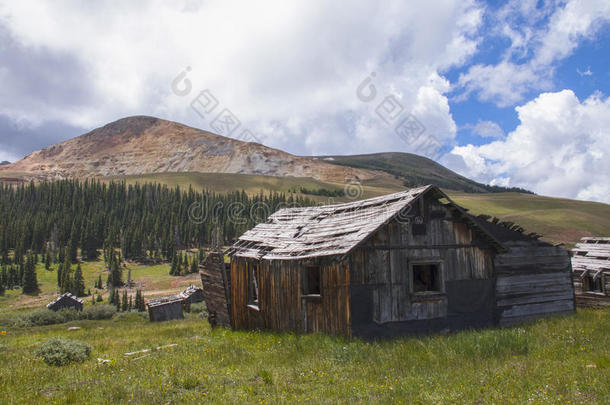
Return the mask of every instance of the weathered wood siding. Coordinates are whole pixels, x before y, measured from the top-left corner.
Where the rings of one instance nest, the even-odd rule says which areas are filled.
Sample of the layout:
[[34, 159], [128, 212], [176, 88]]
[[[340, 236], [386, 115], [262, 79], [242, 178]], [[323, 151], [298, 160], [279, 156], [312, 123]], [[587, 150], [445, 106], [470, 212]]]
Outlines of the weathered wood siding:
[[[422, 204], [418, 204], [409, 211], [410, 223], [400, 217], [383, 227], [351, 255], [352, 330], [354, 335], [370, 336], [391, 335], [406, 332], [431, 330], [446, 327], [474, 326], [493, 323], [493, 253], [477, 236], [467, 224], [457, 219], [453, 212], [434, 198], [425, 198]], [[442, 293], [425, 295], [412, 293], [410, 264], [427, 261], [440, 263], [441, 272]], [[463, 300], [466, 295], [470, 300]]]
[[183, 304], [179, 301], [162, 305], [148, 308], [149, 316], [150, 321], [156, 322], [159, 321], [163, 321], [180, 319], [184, 319], [183, 310]]
[[225, 267], [224, 258], [222, 253], [214, 252], [210, 252], [200, 267], [200, 273], [203, 289], [203, 298], [205, 299], [210, 323], [213, 327], [218, 326], [231, 326], [230, 307], [230, 300], [229, 289], [230, 281]]
[[497, 307], [497, 314], [500, 325], [512, 325], [530, 319], [553, 313], [569, 312], [574, 310], [574, 292], [571, 280], [571, 267], [569, 253], [564, 249], [533, 241], [522, 241], [518, 242], [505, 242], [504, 244], [510, 251], [495, 257], [495, 265], [497, 277], [496, 291]]
[[290, 260], [261, 261], [258, 265], [258, 310], [248, 306], [248, 292], [250, 268], [255, 262], [237, 258], [231, 261], [231, 287], [233, 323], [236, 329], [270, 329], [282, 331], [311, 332], [350, 335], [349, 276], [349, 269], [346, 261], [321, 265], [321, 293], [319, 298], [304, 298], [301, 293], [301, 279], [303, 265], [312, 263]]

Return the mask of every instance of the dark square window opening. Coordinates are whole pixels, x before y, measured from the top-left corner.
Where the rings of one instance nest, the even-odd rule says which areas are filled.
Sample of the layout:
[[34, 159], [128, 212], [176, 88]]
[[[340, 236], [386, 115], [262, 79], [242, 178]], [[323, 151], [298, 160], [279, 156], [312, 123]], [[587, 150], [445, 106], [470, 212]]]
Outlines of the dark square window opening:
[[312, 295], [317, 296], [321, 295], [321, 272], [320, 267], [316, 266], [310, 266], [303, 269], [302, 285], [303, 295]]
[[250, 265], [248, 292], [248, 305], [254, 307], [258, 308], [259, 302], [259, 276], [258, 265]]
[[440, 265], [432, 263], [433, 264], [414, 264], [412, 267], [413, 293], [437, 292], [438, 293], [442, 292], [441, 288], [440, 271]]
[[603, 281], [601, 276], [596, 278], [592, 276], [586, 276], [585, 281], [585, 290], [588, 292], [601, 293], [605, 292], [603, 290]]

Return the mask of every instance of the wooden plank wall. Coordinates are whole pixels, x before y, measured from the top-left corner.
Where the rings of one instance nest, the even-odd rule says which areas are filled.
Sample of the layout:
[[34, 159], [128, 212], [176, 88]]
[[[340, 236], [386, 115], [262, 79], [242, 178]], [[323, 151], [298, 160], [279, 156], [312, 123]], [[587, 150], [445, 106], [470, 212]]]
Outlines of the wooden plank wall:
[[352, 254], [352, 265], [351, 280], [354, 287], [360, 286], [372, 290], [373, 320], [379, 324], [390, 322], [441, 318], [447, 315], [448, 304], [446, 296], [436, 296], [426, 300], [416, 299], [410, 294], [409, 264], [422, 260], [439, 260], [442, 264], [442, 273], [443, 283], [449, 283], [454, 281], [491, 279], [493, 275], [493, 252], [479, 245], [476, 237], [466, 223], [453, 221], [451, 212], [434, 198], [426, 198], [423, 205], [415, 207], [410, 213], [422, 218], [426, 228], [425, 234], [414, 235], [411, 225], [403, 221], [394, 221], [382, 228], [368, 241]]
[[248, 288], [250, 273], [249, 268], [255, 263], [237, 258], [231, 261], [231, 288], [233, 321], [236, 329], [264, 329], [301, 332], [321, 332], [332, 334], [350, 335], [349, 269], [346, 261], [321, 265], [321, 295], [319, 299], [301, 297], [301, 270], [304, 263], [294, 260], [263, 261], [259, 263], [259, 310], [248, 307]]
[[160, 321], [165, 321], [169, 320], [184, 319], [182, 301], [177, 301], [167, 304], [148, 308], [150, 322], [151, 321], [155, 322]]
[[547, 314], [574, 311], [574, 291], [571, 279], [571, 267], [569, 254], [565, 249], [536, 242], [519, 241], [521, 242], [507, 242], [503, 245], [509, 248], [509, 252], [496, 256], [495, 263], [497, 278], [496, 289], [497, 311], [500, 326], [511, 325]]
[[[597, 277], [602, 277], [602, 281], [604, 284], [604, 289], [605, 293], [595, 293], [584, 290], [584, 284], [582, 276], [581, 278], [582, 271], [572, 273], [572, 278], [575, 291], [576, 305], [579, 307], [602, 308], [606, 308], [610, 307], [610, 271], [606, 271]], [[596, 272], [590, 272], [591, 276]]]
[[212, 326], [222, 326], [231, 327], [231, 321], [229, 309], [230, 297], [227, 297], [227, 290], [224, 285], [228, 286], [229, 280], [225, 281], [224, 268], [224, 258], [222, 253], [214, 252], [210, 252], [203, 263], [200, 266], [200, 274], [202, 282], [204, 297], [209, 316], [209, 320]]

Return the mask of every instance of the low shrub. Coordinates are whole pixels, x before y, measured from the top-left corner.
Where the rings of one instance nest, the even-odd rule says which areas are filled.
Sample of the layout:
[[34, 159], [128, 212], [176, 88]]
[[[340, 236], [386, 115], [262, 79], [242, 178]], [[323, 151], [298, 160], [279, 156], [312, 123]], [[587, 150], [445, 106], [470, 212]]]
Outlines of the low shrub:
[[90, 355], [91, 351], [91, 347], [89, 344], [76, 340], [57, 338], [53, 338], [42, 344], [37, 352], [37, 356], [42, 358], [48, 365], [59, 366], [63, 366], [73, 362], [84, 362]]
[[112, 318], [117, 311], [115, 306], [109, 305], [96, 305], [94, 306], [86, 307], [82, 312], [84, 319], [97, 320], [108, 319]]
[[0, 321], [0, 325], [16, 327], [22, 327], [41, 326], [64, 323], [77, 320], [95, 320], [110, 319], [116, 312], [116, 307], [109, 305], [97, 305], [88, 307], [82, 311], [78, 311], [72, 308], [68, 308], [57, 311], [53, 311], [46, 308], [41, 308], [22, 314], [3, 317]]

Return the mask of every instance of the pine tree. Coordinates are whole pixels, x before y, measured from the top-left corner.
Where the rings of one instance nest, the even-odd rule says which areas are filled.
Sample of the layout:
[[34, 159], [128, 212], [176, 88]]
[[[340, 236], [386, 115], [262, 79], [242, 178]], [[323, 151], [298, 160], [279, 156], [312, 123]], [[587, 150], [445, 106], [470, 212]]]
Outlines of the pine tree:
[[139, 288], [136, 293], [136, 297], [135, 301], [136, 301], [135, 305], [136, 309], [140, 312], [142, 312], [146, 310], [145, 303], [145, 301], [143, 297], [142, 292]]
[[84, 282], [81, 265], [79, 263], [74, 274], [74, 278], [73, 278], [71, 291], [74, 296], [80, 297], [84, 296], [85, 292], [85, 287]]
[[26, 294], [35, 294], [39, 291], [36, 272], [35, 264], [35, 260], [30, 253], [27, 258], [24, 268], [23, 285], [22, 292]]
[[91, 304], [94, 305], [96, 304], [95, 296], [93, 295], [91, 295]]
[[122, 312], [126, 312], [128, 308], [128, 301], [127, 290], [125, 289], [124, 288], [123, 292], [121, 310]]
[[191, 265], [190, 272], [193, 273], [197, 273], [198, 271], [198, 269], [199, 263], [198, 263], [196, 258], [193, 258], [192, 263], [191, 261]]
[[67, 250], [67, 255], [69, 258], [71, 263], [76, 263], [77, 259], [77, 246], [75, 241], [71, 238], [68, 243]]
[[61, 293], [69, 292], [72, 288], [72, 274], [70, 258], [65, 254], [63, 263], [59, 265], [58, 269], [58, 273], [59, 283], [58, 283]]
[[114, 254], [112, 254], [110, 264], [110, 271], [108, 279], [109, 286], [116, 287], [120, 287], [123, 285], [122, 278], [122, 271], [119, 264], [119, 258]]
[[117, 311], [118, 313], [121, 309], [121, 305], [119, 293], [118, 289], [115, 289], [114, 294], [115, 294], [114, 298], [114, 302], [116, 306]]
[[169, 274], [173, 276], [176, 276], [178, 272], [177, 270], [178, 268], [177, 261], [177, 257], [176, 254], [173, 258], [171, 265]]
[[99, 295], [98, 293], [96, 301], [99, 302], [103, 302], [103, 299], [100, 293]]
[[97, 281], [95, 285], [95, 288], [99, 289], [103, 289], [102, 279], [101, 274], [100, 274]]
[[131, 294], [129, 297], [129, 302], [128, 309], [130, 312], [133, 308], [133, 297]]
[[45, 262], [45, 268], [48, 272], [51, 268], [51, 260], [50, 255], [48, 251], [48, 249], [45, 256], [44, 264]]

